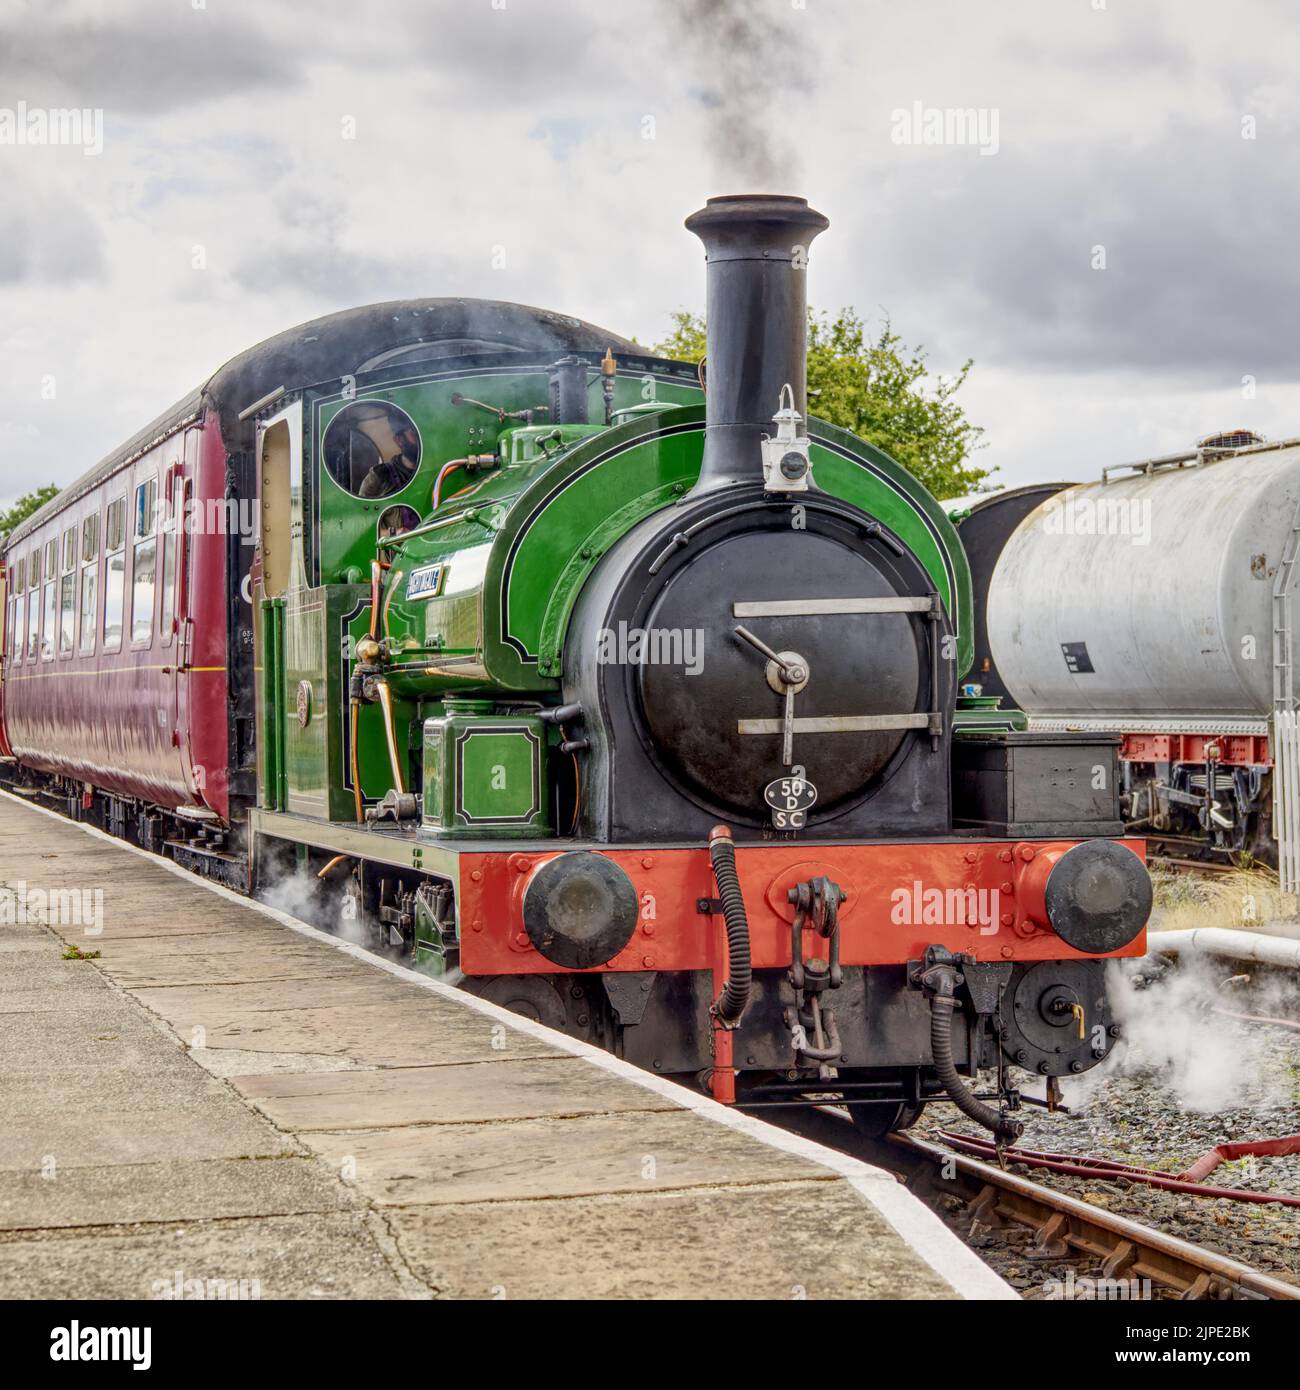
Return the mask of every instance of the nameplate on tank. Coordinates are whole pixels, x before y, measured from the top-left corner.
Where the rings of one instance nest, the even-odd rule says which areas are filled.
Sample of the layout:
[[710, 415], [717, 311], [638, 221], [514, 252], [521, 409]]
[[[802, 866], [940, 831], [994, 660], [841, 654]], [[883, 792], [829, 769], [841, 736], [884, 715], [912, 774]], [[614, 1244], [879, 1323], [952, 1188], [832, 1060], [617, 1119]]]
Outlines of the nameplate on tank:
[[442, 562], [413, 570], [408, 577], [405, 593], [406, 600], [428, 599], [441, 594], [445, 577], [446, 564]]

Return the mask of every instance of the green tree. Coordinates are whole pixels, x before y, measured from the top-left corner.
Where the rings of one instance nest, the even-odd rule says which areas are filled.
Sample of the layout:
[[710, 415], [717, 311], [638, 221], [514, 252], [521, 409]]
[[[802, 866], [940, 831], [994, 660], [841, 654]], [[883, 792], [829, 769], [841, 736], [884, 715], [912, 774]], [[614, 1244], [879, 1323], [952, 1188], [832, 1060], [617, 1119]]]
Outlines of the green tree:
[[0, 534], [8, 534], [46, 503], [54, 498], [61, 490], [56, 486], [48, 483], [32, 493], [22, 496], [8, 509], [0, 513]]
[[[982, 429], [971, 423], [955, 398], [973, 366], [969, 359], [955, 375], [945, 378], [932, 376], [924, 347], [907, 347], [886, 318], [877, 335], [869, 338], [865, 324], [851, 308], [843, 308], [835, 319], [809, 311], [808, 350], [809, 412], [866, 439], [913, 473], [938, 498], [958, 497], [976, 491], [993, 470], [977, 467], [970, 459], [982, 445]], [[672, 331], [654, 350], [677, 360], [697, 361], [705, 355], [706, 333], [704, 319], [686, 310], [672, 314]]]

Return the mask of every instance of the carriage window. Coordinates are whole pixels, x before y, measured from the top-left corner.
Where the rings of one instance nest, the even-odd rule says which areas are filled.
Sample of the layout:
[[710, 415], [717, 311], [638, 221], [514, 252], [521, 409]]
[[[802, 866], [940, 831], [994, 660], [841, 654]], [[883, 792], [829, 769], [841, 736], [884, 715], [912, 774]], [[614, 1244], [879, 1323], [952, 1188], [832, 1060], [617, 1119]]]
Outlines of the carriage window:
[[39, 589], [32, 589], [28, 597], [27, 648], [27, 661], [34, 661], [36, 657], [39, 635]]
[[60, 582], [58, 647], [60, 655], [67, 655], [72, 652], [75, 642], [76, 590], [77, 528], [73, 526], [65, 531], [63, 539], [63, 574]]
[[57, 566], [57, 541], [49, 543], [46, 548], [46, 557], [45, 582], [43, 588], [43, 621], [40, 651], [42, 661], [52, 661], [55, 655], [55, 633], [57, 618], [58, 595], [57, 590], [58, 575]]
[[40, 552], [38, 548], [31, 552], [28, 573], [28, 581], [31, 587], [27, 605], [28, 613], [26, 643], [27, 641], [27, 659], [33, 662], [36, 658], [39, 636], [39, 590]]
[[83, 521], [81, 543], [80, 614], [80, 653], [89, 654], [94, 652], [96, 642], [98, 605], [98, 567], [99, 516], [97, 512]]
[[121, 647], [124, 586], [125, 498], [119, 498], [109, 504], [106, 517], [105, 536], [106, 557], [104, 587], [103, 649], [106, 653], [119, 651]]
[[21, 662], [24, 656], [25, 644], [22, 626], [25, 615], [26, 557], [22, 557], [17, 563], [11, 588], [12, 597], [11, 604], [12, 611], [10, 641], [10, 657], [12, 661]]
[[82, 566], [81, 575], [81, 630], [80, 651], [83, 655], [93, 653], [95, 648], [98, 587], [98, 562], [96, 560]]
[[136, 496], [134, 538], [139, 539], [152, 536], [155, 532], [157, 520], [156, 514], [157, 502], [157, 479], [153, 478], [136, 487]]
[[153, 532], [156, 521], [156, 479], [152, 479], [136, 488], [136, 504], [135, 541], [133, 555], [133, 578], [131, 644], [147, 643], [151, 639], [153, 627], [157, 549], [157, 540]]
[[171, 643], [176, 613], [176, 577], [179, 542], [183, 520], [185, 483], [183, 478], [177, 477], [174, 482], [169, 521], [163, 537], [162, 584], [160, 638], [163, 645]]

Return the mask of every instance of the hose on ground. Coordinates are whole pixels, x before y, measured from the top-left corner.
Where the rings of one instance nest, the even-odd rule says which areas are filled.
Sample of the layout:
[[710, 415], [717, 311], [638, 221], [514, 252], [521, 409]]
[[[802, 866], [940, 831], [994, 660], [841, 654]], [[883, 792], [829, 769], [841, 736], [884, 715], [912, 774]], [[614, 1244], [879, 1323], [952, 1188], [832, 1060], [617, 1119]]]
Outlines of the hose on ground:
[[953, 994], [955, 972], [942, 968], [930, 973], [934, 991], [931, 996], [931, 1041], [933, 1060], [941, 1082], [949, 1098], [968, 1118], [993, 1132], [1001, 1142], [1019, 1138], [1023, 1132], [1023, 1124], [980, 1101], [971, 1093], [957, 1073], [952, 1051], [952, 1017], [957, 1004]]
[[734, 842], [727, 827], [718, 825], [709, 834], [709, 848], [712, 867], [722, 905], [726, 928], [728, 955], [728, 980], [711, 1009], [723, 1027], [732, 1028], [737, 1025], [749, 1002], [752, 980], [749, 928], [736, 866]]

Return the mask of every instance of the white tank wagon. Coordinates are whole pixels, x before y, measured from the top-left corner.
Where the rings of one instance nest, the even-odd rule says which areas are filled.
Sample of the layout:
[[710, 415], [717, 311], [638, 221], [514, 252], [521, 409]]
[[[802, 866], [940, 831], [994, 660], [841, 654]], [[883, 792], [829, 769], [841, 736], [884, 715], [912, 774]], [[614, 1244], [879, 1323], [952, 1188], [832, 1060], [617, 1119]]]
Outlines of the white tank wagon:
[[1107, 470], [1100, 481], [1069, 488], [1045, 499], [1008, 535], [988, 583], [986, 617], [991, 653], [1012, 700], [1029, 716], [1031, 728], [1121, 734], [1122, 805], [1132, 829], [1193, 836], [1217, 852], [1246, 851], [1274, 863], [1278, 842], [1285, 842], [1281, 867], [1288, 888], [1300, 881], [1300, 860], [1294, 853], [1300, 825], [1296, 756], [1295, 597], [1300, 529], [1300, 440], [1265, 445], [1248, 435], [1214, 436], [1195, 452]]

